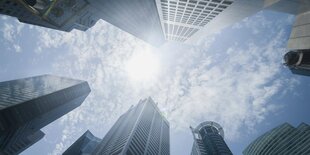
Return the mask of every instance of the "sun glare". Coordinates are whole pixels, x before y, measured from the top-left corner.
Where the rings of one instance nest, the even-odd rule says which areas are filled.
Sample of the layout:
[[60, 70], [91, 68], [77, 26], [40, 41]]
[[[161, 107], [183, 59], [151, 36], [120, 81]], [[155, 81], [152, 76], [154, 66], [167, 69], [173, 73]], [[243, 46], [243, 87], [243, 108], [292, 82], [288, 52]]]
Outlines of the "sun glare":
[[129, 76], [132, 80], [139, 81], [149, 81], [153, 79], [158, 75], [159, 71], [159, 60], [157, 56], [150, 50], [146, 50], [144, 51], [140, 51], [133, 54], [126, 65], [126, 70]]

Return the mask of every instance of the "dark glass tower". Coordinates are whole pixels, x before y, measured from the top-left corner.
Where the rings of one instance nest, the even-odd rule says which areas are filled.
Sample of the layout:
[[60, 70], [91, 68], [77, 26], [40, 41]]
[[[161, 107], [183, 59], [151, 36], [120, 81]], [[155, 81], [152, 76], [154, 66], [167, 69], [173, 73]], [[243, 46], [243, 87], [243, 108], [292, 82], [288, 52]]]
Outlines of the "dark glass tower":
[[194, 139], [194, 142], [192, 150], [191, 155], [232, 155], [232, 153], [227, 145], [224, 140], [224, 133], [223, 129], [218, 123], [210, 121], [207, 121], [202, 123], [195, 128], [190, 127], [192, 131]]
[[310, 153], [310, 127], [308, 124], [302, 123], [296, 128], [287, 123], [285, 123], [267, 132], [252, 142], [243, 152], [244, 155], [260, 155], [264, 154], [269, 155], [309, 155]]
[[40, 129], [79, 106], [83, 102], [90, 92], [89, 86], [87, 82], [83, 81], [48, 75], [42, 75], [44, 76], [39, 76], [15, 80], [3, 82], [0, 82], [0, 154], [17, 154], [24, 150], [42, 138], [45, 134]]
[[91, 154], [98, 145], [100, 142], [102, 140], [96, 137], [88, 130], [83, 134], [83, 135], [68, 148], [63, 154], [64, 155], [82, 155]]
[[285, 54], [284, 58], [285, 64], [286, 65], [288, 66], [292, 73], [301, 75], [310, 76], [310, 50], [299, 50], [297, 51], [291, 51]]
[[154, 102], [151, 98], [147, 98], [149, 99], [141, 100], [136, 106], [129, 109], [126, 113], [122, 115], [108, 132], [94, 152], [93, 155], [134, 155], [153, 154], [168, 155], [170, 154], [169, 141], [169, 123], [162, 115]]

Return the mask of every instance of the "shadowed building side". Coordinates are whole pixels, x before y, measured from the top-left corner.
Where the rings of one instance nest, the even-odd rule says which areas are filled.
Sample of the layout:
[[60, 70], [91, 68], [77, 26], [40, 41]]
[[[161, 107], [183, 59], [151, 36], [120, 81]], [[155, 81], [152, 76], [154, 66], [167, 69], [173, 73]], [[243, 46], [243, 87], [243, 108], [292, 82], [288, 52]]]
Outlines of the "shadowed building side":
[[95, 137], [88, 129], [84, 134], [69, 147], [63, 154], [64, 155], [82, 155], [91, 154], [98, 145], [100, 142], [102, 140], [96, 137]]
[[85, 31], [89, 28], [93, 26], [98, 20], [92, 11], [93, 10], [90, 6], [87, 0], [57, 0], [53, 1], [47, 0], [2, 0], [0, 3], [0, 14], [8, 15], [14, 17], [18, 18], [19, 21], [25, 23], [54, 29], [68, 32], [74, 29]]
[[[48, 75], [42, 75], [44, 76], [39, 76], [15, 80], [3, 82], [0, 82], [0, 152], [3, 154], [17, 154], [24, 150], [37, 141], [42, 138], [44, 134], [40, 130], [40, 129], [76, 108], [83, 102], [90, 92], [89, 84], [85, 81], [77, 80]], [[24, 145], [23, 142], [27, 142]]]

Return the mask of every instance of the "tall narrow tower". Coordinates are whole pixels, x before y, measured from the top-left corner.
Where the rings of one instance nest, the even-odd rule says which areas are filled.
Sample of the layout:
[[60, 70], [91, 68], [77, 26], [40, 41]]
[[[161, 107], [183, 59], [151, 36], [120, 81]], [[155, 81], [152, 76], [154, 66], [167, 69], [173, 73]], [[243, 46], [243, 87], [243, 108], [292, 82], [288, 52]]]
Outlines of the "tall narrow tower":
[[194, 142], [192, 150], [191, 155], [232, 155], [232, 153], [227, 145], [224, 140], [224, 133], [223, 129], [218, 123], [210, 121], [207, 121], [202, 123], [195, 128], [190, 127], [192, 131], [194, 139]]
[[147, 154], [168, 155], [170, 154], [169, 141], [169, 123], [162, 115], [154, 102], [151, 98], [147, 98], [149, 99], [141, 100], [136, 106], [129, 109], [126, 113], [121, 116], [109, 131], [102, 141], [96, 149], [93, 154], [96, 155], [110, 155], [114, 154], [123, 155], [140, 155]]
[[83, 102], [90, 92], [90, 89], [86, 81], [77, 80], [49, 75], [42, 75], [44, 76], [39, 76], [15, 80], [3, 82], [0, 82], [0, 154], [8, 155], [17, 154], [26, 149], [39, 140], [45, 135], [40, 129], [79, 106]]

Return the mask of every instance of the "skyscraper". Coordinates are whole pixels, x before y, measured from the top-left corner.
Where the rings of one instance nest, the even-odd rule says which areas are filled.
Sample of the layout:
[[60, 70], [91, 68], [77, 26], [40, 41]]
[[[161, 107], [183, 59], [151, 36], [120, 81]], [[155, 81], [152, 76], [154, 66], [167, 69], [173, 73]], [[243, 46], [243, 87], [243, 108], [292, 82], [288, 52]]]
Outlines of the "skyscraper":
[[15, 80], [10, 81], [0, 82], [0, 154], [17, 154], [24, 150], [42, 138], [45, 134], [40, 129], [79, 106], [83, 102], [90, 92], [90, 89], [87, 82], [83, 81], [48, 75], [42, 75], [44, 76], [39, 76]]
[[162, 115], [154, 102], [151, 98], [147, 98], [149, 99], [141, 100], [135, 107], [131, 107], [128, 111], [119, 118], [103, 139], [94, 152], [93, 155], [111, 155], [116, 154], [125, 155], [138, 155], [147, 154], [168, 155], [170, 154], [169, 135], [169, 123]]
[[310, 154], [310, 127], [308, 124], [302, 123], [296, 128], [287, 123], [285, 123], [267, 132], [252, 142], [243, 152], [244, 155], [255, 155], [268, 154], [289, 155], [306, 155]]
[[227, 145], [224, 140], [224, 133], [223, 129], [218, 123], [210, 121], [207, 121], [200, 124], [195, 128], [189, 127], [191, 128], [194, 140], [191, 155], [232, 155], [232, 153]]
[[0, 14], [3, 14], [18, 18], [19, 21], [25, 23], [41, 26], [68, 32], [74, 29], [85, 31], [96, 23], [98, 19], [94, 14], [87, 0], [59, 0], [55, 1], [47, 0], [2, 0], [0, 3]]
[[96, 137], [88, 130], [83, 134], [83, 135], [68, 148], [63, 154], [64, 155], [82, 155], [91, 154], [98, 145], [100, 142], [102, 140]]
[[55, 1], [45, 0], [5, 0], [0, 2], [0, 13], [16, 17], [22, 22], [33, 24], [65, 31], [70, 31], [73, 29], [86, 30], [94, 25], [98, 19], [102, 19], [123, 30], [153, 45], [157, 46], [163, 44], [165, 40], [174, 41], [191, 44], [197, 44], [204, 37], [254, 14], [264, 9], [267, 9], [296, 15], [296, 19], [288, 44], [288, 49], [310, 49], [310, 29], [309, 25], [310, 11], [310, 0], [213, 0], [59, 0]]
[[284, 59], [286, 67], [287, 66], [288, 66], [292, 73], [297, 74], [308, 76], [310, 76], [310, 50], [301, 50], [297, 51], [291, 51], [285, 54]]
[[153, 45], [157, 46], [163, 44], [165, 40], [158, 12], [156, 5], [155, 0], [89, 0], [92, 7], [98, 9], [97, 13], [98, 17], [127, 32]]

